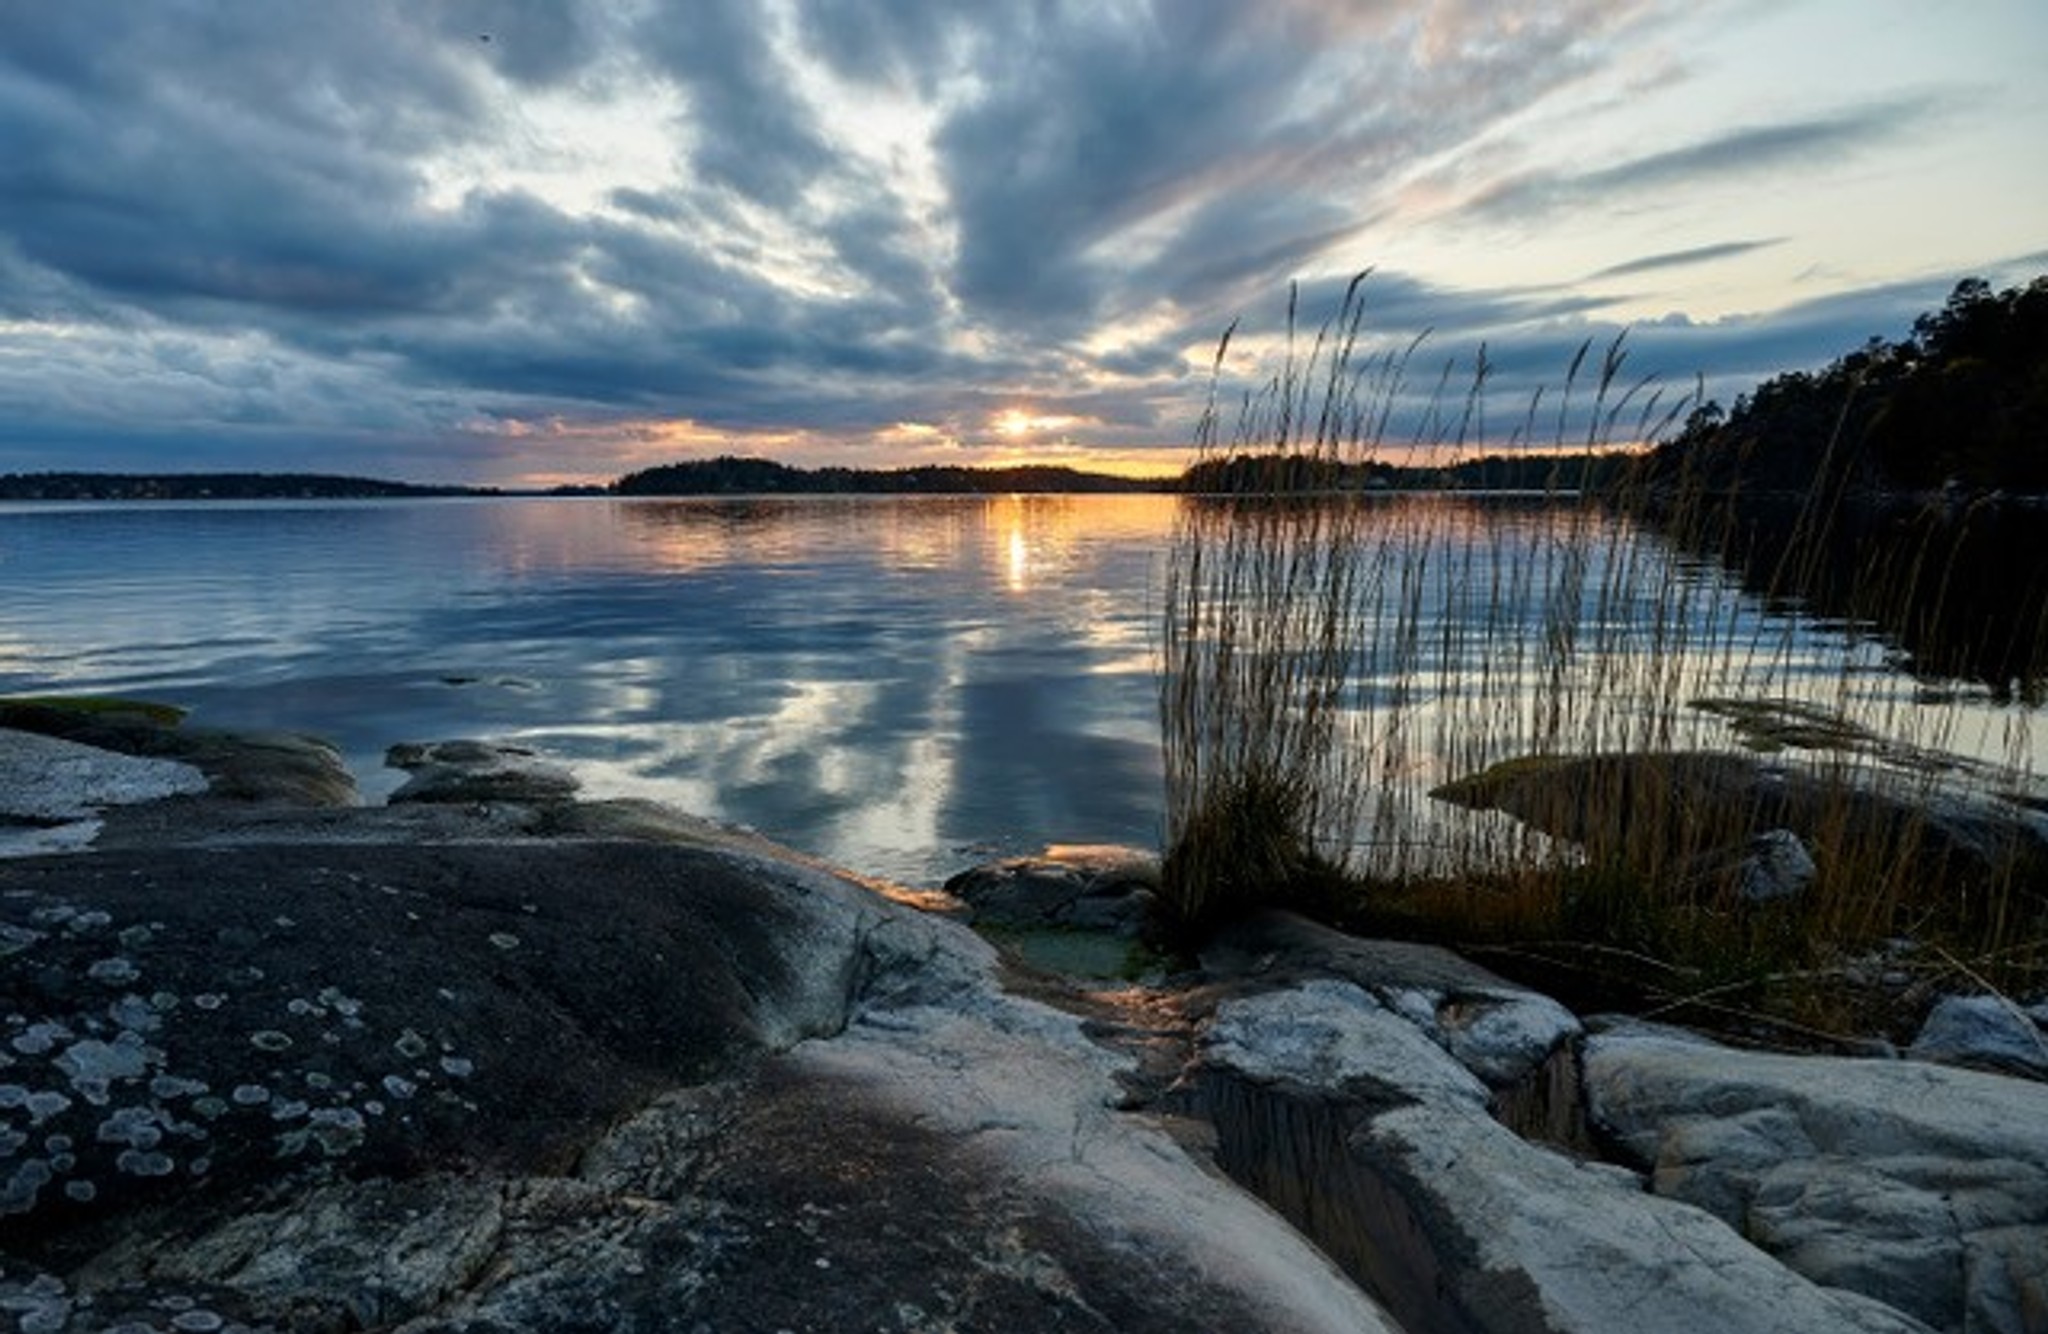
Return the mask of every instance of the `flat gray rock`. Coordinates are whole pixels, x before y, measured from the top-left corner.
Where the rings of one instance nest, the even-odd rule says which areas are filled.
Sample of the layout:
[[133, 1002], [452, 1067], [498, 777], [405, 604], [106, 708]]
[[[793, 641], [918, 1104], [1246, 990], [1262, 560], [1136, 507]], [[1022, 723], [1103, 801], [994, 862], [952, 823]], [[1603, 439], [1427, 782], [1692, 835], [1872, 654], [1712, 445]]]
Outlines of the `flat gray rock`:
[[207, 791], [208, 781], [199, 768], [174, 760], [138, 757], [36, 733], [0, 728], [0, 858], [72, 851], [89, 845], [102, 829], [101, 815], [110, 807], [136, 804]]
[[1203, 955], [1203, 964], [1214, 976], [1267, 986], [1312, 979], [1344, 979], [1369, 992], [1381, 1005], [1403, 1017], [1491, 1089], [1504, 1090], [1533, 1079], [1555, 1052], [1581, 1032], [1577, 1018], [1553, 999], [1514, 984], [1449, 951], [1416, 943], [1357, 939], [1290, 913], [1267, 911], [1225, 928]]
[[1650, 1176], [1657, 1193], [1700, 1206], [1816, 1282], [1865, 1293], [1941, 1329], [2034, 1332], [2048, 1323], [2048, 1085], [1913, 1061], [1773, 1055], [1625, 1028], [1589, 1039], [1582, 1058], [1588, 1112]]
[[0, 728], [0, 818], [53, 823], [89, 818], [108, 806], [129, 804], [206, 791], [206, 777], [194, 766], [177, 761], [133, 756], [35, 733]]
[[65, 740], [124, 756], [182, 762], [204, 773], [210, 796], [235, 800], [309, 806], [348, 806], [356, 801], [356, 783], [337, 750], [327, 742], [301, 734], [280, 732], [231, 732], [184, 725], [180, 711], [152, 705], [119, 701], [47, 702], [0, 700], [0, 728]]

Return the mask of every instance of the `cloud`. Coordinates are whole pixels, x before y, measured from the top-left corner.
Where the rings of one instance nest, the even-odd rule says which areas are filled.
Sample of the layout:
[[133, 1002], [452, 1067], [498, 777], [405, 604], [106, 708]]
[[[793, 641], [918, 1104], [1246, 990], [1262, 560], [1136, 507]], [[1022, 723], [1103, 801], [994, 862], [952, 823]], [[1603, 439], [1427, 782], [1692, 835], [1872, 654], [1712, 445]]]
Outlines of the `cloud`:
[[1559, 6], [1538, 21], [1503, 15], [1487, 6], [1455, 7], [1418, 22], [1395, 6], [1351, 7], [1296, 3], [1252, 10], [1234, 3], [1190, 3], [1090, 11], [1090, 20], [1011, 37], [1028, 55], [987, 61], [983, 91], [948, 120], [938, 143], [962, 230], [955, 289], [970, 306], [1056, 334], [1108, 316], [1153, 292], [1245, 294], [1292, 268], [1319, 258], [1371, 216], [1403, 163], [1454, 146], [1494, 119], [1569, 81], [1591, 63], [1626, 7], [1593, 3]]
[[631, 35], [642, 56], [657, 70], [675, 80], [684, 94], [691, 128], [690, 171], [699, 182], [732, 190], [770, 207], [793, 207], [811, 181], [829, 170], [834, 156], [808, 106], [792, 93], [784, 61], [774, 47], [766, 14], [754, 0], [694, 0], [690, 3], [656, 6]]
[[[169, 9], [113, 13], [91, 3], [63, 8], [63, 18], [34, 28], [37, 41], [12, 49], [19, 64], [0, 68], [0, 129], [11, 148], [0, 160], [0, 225], [22, 259], [98, 293], [146, 309], [189, 304], [198, 319], [211, 302], [346, 312], [401, 309], [431, 299], [449, 249], [461, 243], [460, 228], [416, 226], [401, 239], [384, 237], [390, 217], [407, 211], [415, 181], [395, 151], [419, 144], [430, 121], [452, 128], [472, 109], [459, 81], [438, 62], [417, 58], [374, 6], [356, 24], [335, 22], [339, 9], [311, 11], [272, 48], [261, 33], [202, 9], [213, 22], [180, 22]], [[344, 79], [351, 101], [327, 100]]]
[[[1535, 445], [1583, 440], [1599, 389], [1599, 371], [1610, 350], [1621, 358], [1605, 400], [1608, 409], [1630, 394], [1617, 427], [1633, 426], [1654, 401], [1651, 419], [1691, 394], [1726, 403], [1767, 377], [1790, 370], [1816, 370], [1874, 337], [1893, 341], [1907, 335], [1917, 315], [1942, 306], [1956, 278], [1920, 277], [1816, 297], [1770, 311], [1700, 321], [1678, 312], [1657, 320], [1623, 322], [1601, 317], [1601, 302], [1545, 289], [1480, 291], [1439, 287], [1404, 275], [1374, 273], [1360, 285], [1365, 337], [1356, 363], [1400, 361], [1404, 371], [1392, 396], [1387, 439], [1394, 444], [1433, 439], [1455, 427], [1483, 356], [1486, 372], [1483, 396], [1487, 440], [1497, 446], [1524, 424], [1532, 404], [1547, 404], [1536, 416]], [[1343, 283], [1306, 285], [1299, 294], [1300, 346], [1338, 310]], [[1223, 402], [1261, 386], [1272, 365], [1242, 352], [1226, 363]], [[1278, 335], [1285, 327], [1285, 297], [1248, 312], [1238, 336]], [[1987, 267], [2018, 282], [2029, 269], [2025, 260]], [[1555, 425], [1566, 402], [1564, 430]]]
[[1881, 144], [1923, 123], [1941, 104], [1933, 98], [1921, 97], [1878, 103], [1834, 115], [1738, 128], [1681, 147], [1643, 155], [1606, 167], [1578, 173], [1533, 172], [1495, 184], [1481, 191], [1464, 209], [1468, 216], [1533, 221], [1559, 213], [1592, 206], [1609, 207], [1621, 199], [1652, 193], [1679, 192], [1744, 177], [1762, 177], [1850, 156]]
[[[1204, 351], [1232, 317], [1277, 319], [1289, 277], [1304, 274], [1303, 310], [1319, 309], [1402, 214], [1404, 187], [1441, 169], [1497, 217], [1524, 218], [1882, 150], [1938, 119], [1932, 94], [1743, 128], [1592, 169], [1557, 165], [1486, 184], [1524, 111], [1616, 68], [1668, 10], [1645, 0], [1573, 0], [1535, 12], [1479, 3], [1129, 0], [1114, 4], [653, 0], [628, 8], [548, 0], [370, 0], [300, 8], [233, 0], [149, 6], [73, 0], [9, 12], [0, 72], [0, 471], [160, 456], [166, 466], [304, 466], [323, 448], [330, 468], [440, 478], [583, 455], [596, 470], [683, 420], [701, 437], [882, 450], [906, 421], [966, 450], [994, 440], [986, 424], [1018, 402], [1075, 422], [1076, 442], [1125, 449], [1178, 445], [1198, 412]], [[1370, 334], [1395, 347], [1430, 329], [1429, 357], [1470, 357], [1484, 343], [1505, 387], [1555, 373], [1579, 340], [1615, 331], [1590, 283], [1466, 281], [1406, 259], [1368, 283]], [[1894, 301], [1887, 288], [1866, 306], [1643, 325], [1637, 347], [1731, 377], [1842, 350], [1819, 342]], [[1674, 237], [1594, 279], [1729, 265], [1781, 241]]]
[[[804, 44], [841, 77], [863, 85], [898, 85], [929, 94], [955, 70], [960, 56], [956, 44], [975, 29], [960, 6], [950, 0], [873, 0], [865, 4], [809, 4], [800, 7], [797, 19]], [[1008, 32], [1006, 12], [995, 6], [980, 6], [978, 24], [996, 23]]]
[[604, 29], [604, 9], [565, 0], [435, 0], [420, 16], [443, 40], [457, 44], [475, 40], [479, 53], [501, 76], [524, 85], [542, 87], [558, 85], [573, 79], [596, 59], [609, 35]]
[[1744, 255], [1783, 244], [1784, 238], [1724, 242], [1645, 256], [1604, 268], [1588, 276], [1589, 280], [1624, 276], [1692, 266]]

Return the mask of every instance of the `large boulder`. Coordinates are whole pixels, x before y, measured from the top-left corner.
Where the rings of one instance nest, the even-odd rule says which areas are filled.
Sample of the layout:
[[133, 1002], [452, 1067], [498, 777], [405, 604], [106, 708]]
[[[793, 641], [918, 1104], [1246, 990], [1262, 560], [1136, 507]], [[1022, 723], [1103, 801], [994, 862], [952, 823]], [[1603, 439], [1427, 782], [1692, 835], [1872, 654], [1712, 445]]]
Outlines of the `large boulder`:
[[755, 838], [630, 807], [449, 803], [321, 811], [185, 800], [174, 822], [138, 807], [88, 852], [0, 865], [0, 1305], [26, 1329], [575, 1330], [1062, 1328], [1066, 1330], [1391, 1330], [1372, 1300], [1271, 1211], [1199, 1164], [1153, 1119], [1118, 1112], [1128, 1058], [1091, 1040], [1080, 1019], [1002, 989], [994, 950], [960, 925], [923, 914]]
[[1272, 911], [1252, 916], [1221, 931], [1201, 959], [1211, 976], [1268, 988], [1320, 979], [1343, 979], [1367, 991], [1383, 1007], [1407, 1021], [1497, 1095], [1509, 1096], [1540, 1075], [1552, 1056], [1581, 1032], [1578, 1018], [1553, 999], [1510, 982], [1443, 948], [1421, 944], [1355, 938], [1287, 912]]
[[8, 1081], [0, 1093], [15, 1119], [11, 1175], [0, 1182], [0, 1243], [13, 1244], [174, 1195], [187, 1206], [275, 1180], [281, 1166], [340, 1164], [353, 1171], [539, 1168], [564, 1161], [598, 1125], [680, 1079], [708, 1077], [753, 1052], [840, 1027], [877, 913], [852, 890], [748, 873], [702, 850], [630, 844], [273, 844], [173, 847], [14, 863], [2, 880], [9, 956], [0, 977]]
[[1223, 1000], [1216, 1008], [1183, 1097], [1214, 1123], [1219, 1159], [1376, 1292], [1407, 1329], [1469, 1331], [1766, 1330], [1903, 1332], [1925, 1326], [1878, 1302], [1818, 1285], [1779, 1264], [1704, 1210], [1644, 1192], [1633, 1174], [1522, 1140], [1489, 1113], [1488, 1087], [1413, 1024], [1352, 981], [1325, 977]]
[[2048, 1085], [1911, 1061], [1792, 1056], [1731, 1049], [1667, 1030], [1625, 1025], [1586, 1041], [1583, 1080], [1588, 1114], [1649, 1177], [1657, 1194], [1704, 1208], [1814, 1282], [1865, 1293], [1942, 1330], [2048, 1331]]

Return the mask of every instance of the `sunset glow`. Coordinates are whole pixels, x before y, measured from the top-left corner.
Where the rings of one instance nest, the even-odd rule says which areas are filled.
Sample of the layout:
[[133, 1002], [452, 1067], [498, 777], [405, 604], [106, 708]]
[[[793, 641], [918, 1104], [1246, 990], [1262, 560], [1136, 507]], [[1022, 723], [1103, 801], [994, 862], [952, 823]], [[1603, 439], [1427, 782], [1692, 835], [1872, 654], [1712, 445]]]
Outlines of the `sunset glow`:
[[1631, 330], [1632, 370], [1728, 400], [1771, 374], [1819, 365], [1873, 336], [1898, 337], [1965, 275], [2009, 286], [2048, 268], [2048, 177], [2027, 169], [2048, 131], [2048, 8], [2018, 0], [1936, 8], [1895, 0], [1702, 7], [1665, 0], [1577, 0], [1559, 7], [1292, 4], [1290, 18], [1153, 1], [1113, 7], [838, 6], [483, 0], [464, 6], [147, 6], [97, 13], [77, 6], [17, 6], [0, 61], [0, 470], [272, 469], [508, 484], [599, 480], [676, 458], [745, 453], [804, 467], [1045, 462], [1156, 476], [1183, 464], [1223, 329], [1238, 323], [1221, 393], [1255, 384], [1282, 338], [1292, 280], [1306, 336], [1350, 275], [1369, 268], [1367, 351], [1424, 343], [1412, 366], [1420, 383], [1484, 344], [1503, 405], [1557, 382], [1577, 345]]
[[1082, 425], [1082, 419], [1071, 415], [1051, 414], [1034, 414], [1018, 409], [1009, 409], [1000, 414], [995, 420], [995, 429], [1000, 435], [1013, 439], [1068, 432]]

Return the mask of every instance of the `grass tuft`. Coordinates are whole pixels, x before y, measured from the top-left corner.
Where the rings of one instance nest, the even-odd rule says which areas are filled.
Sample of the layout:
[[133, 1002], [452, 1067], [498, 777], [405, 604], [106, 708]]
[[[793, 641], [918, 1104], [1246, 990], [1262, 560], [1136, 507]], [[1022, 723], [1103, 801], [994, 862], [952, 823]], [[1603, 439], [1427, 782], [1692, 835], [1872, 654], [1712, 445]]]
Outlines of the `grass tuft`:
[[[1627, 377], [1624, 344], [1579, 348], [1559, 394], [1534, 398], [1519, 415], [1488, 411], [1485, 352], [1409, 387], [1422, 344], [1369, 337], [1362, 276], [1312, 330], [1291, 296], [1282, 337], [1261, 342], [1234, 328], [1219, 348], [1191, 475], [1210, 489], [1182, 500], [1164, 589], [1161, 698], [1167, 818], [1162, 898], [1169, 928], [1191, 941], [1231, 917], [1272, 904], [1314, 908], [1339, 923], [1388, 930], [1612, 973], [1668, 1006], [1692, 991], [1824, 1013], [1815, 979], [1846, 976], [1901, 938], [1924, 939], [1986, 985], [2041, 985], [2048, 933], [2048, 848], [2025, 824], [2048, 800], [2036, 772], [2035, 687], [1982, 691], [1913, 682], [1862, 623], [1825, 615], [1812, 601], [1820, 587], [1881, 587], [1899, 605], [1942, 609], [1959, 583], [1957, 532], [1921, 525], [1913, 543], [1848, 544], [1850, 497], [1812, 494], [1763, 560], [1743, 497], [1681, 475], [1650, 494], [1554, 492], [1539, 496], [1376, 493], [1366, 483], [1398, 448], [1443, 463], [1488, 446], [1487, 422], [1516, 422], [1510, 444], [1600, 450], [1655, 441], [1697, 401]], [[1756, 835], [1794, 834], [1815, 868], [1803, 891], [1767, 902], [1745, 888]], [[1249, 392], [1224, 394], [1224, 362], [1234, 339], [1259, 368]], [[1939, 618], [1915, 611], [1915, 635]]]

